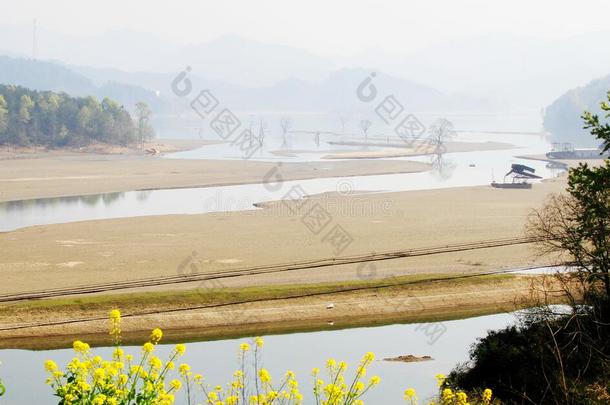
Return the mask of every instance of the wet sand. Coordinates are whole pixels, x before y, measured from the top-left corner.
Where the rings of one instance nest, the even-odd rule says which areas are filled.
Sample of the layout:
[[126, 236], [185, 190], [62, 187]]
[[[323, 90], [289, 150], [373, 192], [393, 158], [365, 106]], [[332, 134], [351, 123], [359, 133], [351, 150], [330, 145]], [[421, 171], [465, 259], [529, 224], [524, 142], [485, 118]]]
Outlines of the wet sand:
[[[126, 191], [171, 188], [204, 187], [241, 184], [262, 183], [271, 170], [276, 167], [276, 163], [238, 160], [227, 161], [162, 159], [158, 157], [137, 157], [118, 155], [81, 155], [62, 154], [54, 156], [0, 161], [0, 202], [26, 199], [83, 195]], [[419, 172], [429, 170], [431, 166], [426, 163], [403, 161], [346, 161], [299, 163], [282, 163], [281, 170], [284, 180], [301, 180], [305, 179]]]
[[[365, 151], [339, 151], [325, 155], [322, 159], [372, 159], [417, 156], [434, 153], [434, 148], [430, 146], [407, 147], [401, 144], [391, 143], [386, 144], [378, 142], [374, 143], [354, 142], [337, 142], [338, 145], [371, 146], [383, 147], [385, 150]], [[447, 142], [445, 145], [445, 153], [465, 152], [499, 150], [513, 149], [517, 146], [507, 143], [495, 142], [487, 141], [489, 142]]]
[[[506, 190], [487, 187], [474, 187], [347, 196], [336, 194], [317, 195], [309, 198], [304, 206], [294, 202], [265, 204], [262, 210], [192, 215], [175, 215], [91, 221], [33, 227], [0, 234], [0, 272], [3, 276], [5, 293], [173, 275], [186, 263], [190, 271], [206, 272], [334, 257], [337, 252], [326, 236], [334, 226], [341, 226], [353, 240], [340, 255], [346, 256], [522, 236], [524, 224], [531, 209], [540, 207], [550, 193], [561, 191], [566, 186], [562, 180], [535, 184], [532, 190]], [[537, 261], [528, 245], [511, 246], [384, 261], [375, 264], [374, 277], [420, 273], [449, 272], [468, 272], [529, 265]], [[357, 265], [343, 265], [323, 268], [235, 278], [223, 282], [228, 286], [305, 283], [357, 279], [363, 270]], [[328, 212], [331, 222], [322, 230], [315, 229], [306, 219], [306, 212], [317, 204]], [[186, 283], [180, 288], [193, 288]]]
[[[159, 156], [150, 156], [138, 149], [93, 145], [81, 150], [47, 150], [32, 148], [8, 153], [0, 151], [0, 202], [51, 197], [62, 197], [139, 190], [198, 187], [261, 183], [277, 163], [240, 160], [201, 160], [163, 159]], [[421, 155], [421, 151], [417, 152], [401, 148], [375, 152], [340, 152], [326, 156], [327, 161], [315, 162], [282, 163], [282, 174], [285, 181], [335, 177], [345, 177], [420, 172], [429, 170], [432, 166], [428, 163], [378, 159], [391, 157]], [[159, 140], [144, 146], [157, 148], [161, 153], [185, 150], [219, 142], [200, 140]], [[502, 149], [512, 148], [513, 145], [494, 142], [471, 143], [451, 142], [446, 145], [450, 152]], [[359, 159], [355, 161], [343, 160], [348, 158]]]

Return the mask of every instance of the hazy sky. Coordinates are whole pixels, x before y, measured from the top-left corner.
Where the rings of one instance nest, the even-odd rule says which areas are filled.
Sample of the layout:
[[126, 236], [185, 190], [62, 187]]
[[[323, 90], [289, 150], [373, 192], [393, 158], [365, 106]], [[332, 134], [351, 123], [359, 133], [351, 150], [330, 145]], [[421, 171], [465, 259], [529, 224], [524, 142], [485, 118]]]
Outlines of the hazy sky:
[[436, 0], [418, 1], [396, 0], [311, 0], [303, 1], [281, 0], [220, 0], [214, 1], [176, 0], [159, 4], [149, 0], [110, 0], [98, 1], [54, 0], [26, 0], [12, 1], [3, 0], [4, 5], [0, 20], [5, 23], [30, 24], [36, 17], [40, 26], [65, 33], [93, 34], [109, 30], [129, 30], [156, 34], [163, 38], [192, 43], [207, 41], [224, 34], [232, 33], [252, 39], [301, 47], [321, 54], [338, 53], [350, 53], [376, 46], [391, 51], [406, 51], [453, 39], [496, 33], [503, 33], [550, 38], [558, 38], [587, 32], [607, 30], [610, 2], [604, 0], [552, 1], [519, 0], [505, 1], [481, 0]]

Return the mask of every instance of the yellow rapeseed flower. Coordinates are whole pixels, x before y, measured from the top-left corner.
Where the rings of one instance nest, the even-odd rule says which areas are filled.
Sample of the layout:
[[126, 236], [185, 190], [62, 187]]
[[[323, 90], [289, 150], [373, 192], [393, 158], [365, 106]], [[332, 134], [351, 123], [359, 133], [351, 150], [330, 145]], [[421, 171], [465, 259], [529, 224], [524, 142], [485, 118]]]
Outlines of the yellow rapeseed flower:
[[375, 354], [372, 352], [367, 352], [363, 357], [361, 361], [361, 363], [366, 364], [368, 364], [375, 360]]
[[152, 369], [157, 370], [161, 369], [163, 365], [162, 361], [157, 357], [155, 356], [151, 356], [150, 360], [149, 358], [149, 363]]
[[418, 403], [415, 389], [411, 388], [407, 388], [404, 393], [404, 399], [413, 405]]
[[118, 379], [119, 386], [120, 385], [124, 385], [128, 382], [129, 378], [126, 374], [121, 374]]
[[149, 339], [151, 343], [156, 344], [162, 339], [163, 333], [161, 329], [157, 328], [156, 328], [151, 331], [150, 339]]
[[54, 361], [50, 360], [46, 360], [44, 364], [45, 369], [46, 371], [51, 373], [57, 370], [58, 366], [57, 365]]
[[83, 354], [89, 353], [90, 347], [87, 343], [85, 343], [79, 340], [73, 342], [73, 349], [77, 352]]
[[93, 400], [92, 404], [95, 405], [103, 405], [106, 401], [107, 397], [103, 394], [98, 394]]
[[149, 354], [154, 351], [154, 346], [152, 343], [148, 342], [143, 345], [142, 349], [144, 353]]
[[469, 405], [468, 401], [467, 394], [463, 392], [458, 392], [456, 395], [457, 402], [455, 403], [458, 405]]
[[271, 377], [269, 373], [266, 369], [262, 369], [258, 372], [260, 380], [264, 383], [270, 383], [271, 379]]
[[109, 314], [109, 317], [111, 320], [120, 321], [121, 317], [121, 314], [119, 310], [117, 309], [113, 309], [115, 310], [111, 310]]
[[175, 347], [175, 349], [176, 353], [180, 356], [184, 355], [186, 348], [184, 344], [177, 344]]
[[482, 394], [482, 400], [484, 404], [489, 404], [491, 400], [492, 396], [492, 390], [488, 388], [484, 390]]
[[355, 390], [356, 392], [360, 392], [364, 390], [365, 386], [363, 382], [362, 381], [358, 381], [355, 385]]
[[446, 388], [442, 391], [441, 398], [444, 404], [445, 403], [453, 403], [453, 398], [454, 400], [455, 395], [451, 389], [450, 388]]
[[175, 379], [170, 382], [170, 386], [172, 390], [176, 390], [176, 391], [180, 389], [182, 385], [182, 384], [179, 380]]
[[117, 361], [123, 359], [124, 355], [124, 351], [120, 348], [117, 347], [114, 351], [113, 354], [113, 358]]
[[106, 375], [105, 370], [100, 368], [98, 370], [97, 368], [94, 372], [93, 378], [96, 383], [103, 381]]
[[190, 366], [187, 364], [182, 364], [179, 366], [179, 370], [180, 374], [185, 375], [190, 371]]
[[121, 314], [118, 309], [110, 310], [109, 317], [110, 323], [109, 334], [113, 336], [116, 345], [120, 344], [120, 338], [121, 330], [120, 326], [121, 320]]

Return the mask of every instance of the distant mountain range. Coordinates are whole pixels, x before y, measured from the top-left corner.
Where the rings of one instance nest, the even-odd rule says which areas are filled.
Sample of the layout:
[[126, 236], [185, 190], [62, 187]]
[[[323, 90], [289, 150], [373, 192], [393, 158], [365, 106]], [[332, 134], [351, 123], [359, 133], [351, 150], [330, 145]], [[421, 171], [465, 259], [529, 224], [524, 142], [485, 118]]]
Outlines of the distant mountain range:
[[[233, 35], [225, 35], [212, 40], [200, 41], [194, 39], [192, 44], [178, 43], [152, 34], [127, 31], [111, 31], [94, 35], [68, 35], [40, 26], [39, 31], [39, 58], [49, 60], [57, 60], [72, 66], [86, 66], [98, 69], [112, 68], [123, 72], [175, 72], [190, 66], [203, 78], [225, 86], [252, 87], [272, 87], [284, 81], [299, 80], [315, 83], [323, 82], [337, 70], [370, 67], [399, 79], [415, 82], [436, 89], [455, 98], [462, 97], [489, 100], [488, 108], [499, 109], [538, 110], [563, 93], [566, 88], [575, 87], [585, 79], [603, 76], [610, 65], [610, 44], [607, 40], [608, 33], [593, 32], [560, 39], [553, 39], [497, 34], [458, 39], [425, 47], [416, 51], [388, 52], [378, 48], [366, 50], [354, 55], [320, 55], [295, 47], [266, 43]], [[0, 23], [0, 48], [14, 55], [30, 54], [32, 47], [32, 32], [29, 26]], [[140, 78], [107, 78], [121, 83], [134, 84], [150, 90], [161, 90], [165, 88], [144, 83], [146, 74], [137, 73]]]
[[[115, 99], [130, 110], [137, 101], [146, 101], [156, 113], [180, 112], [187, 108], [184, 102], [178, 103], [177, 97], [171, 93], [170, 86], [177, 73], [132, 73], [119, 70], [67, 65], [55, 62], [0, 56], [0, 83], [19, 85], [37, 90], [63, 91], [76, 96], [93, 95], [99, 98], [108, 97]], [[308, 81], [300, 79], [286, 79], [269, 86], [251, 87], [242, 86], [203, 77], [194, 68], [190, 76], [195, 90], [210, 89], [225, 106], [237, 111], [295, 111], [302, 112], [361, 111], [372, 112], [375, 107], [361, 102], [356, 96], [357, 86], [373, 71], [362, 69], [344, 69], [333, 72], [321, 81]], [[490, 106], [486, 101], [465, 97], [448, 96], [434, 88], [377, 72], [374, 83], [379, 93], [378, 104], [384, 96], [393, 95], [410, 111], [481, 110]]]
[[95, 84], [91, 79], [60, 64], [52, 62], [10, 57], [6, 56], [0, 56], [0, 84], [17, 85], [34, 90], [64, 92], [74, 96], [83, 96], [92, 95], [101, 99], [108, 97], [118, 101], [130, 109], [139, 101], [143, 101], [149, 104], [153, 109], [162, 110], [166, 104], [152, 91], [136, 85], [120, 83], [110, 79], [101, 84]]
[[402, 55], [370, 50], [340, 63], [345, 66], [361, 65], [364, 60], [374, 60], [376, 66], [386, 73], [403, 77], [441, 89], [447, 93], [459, 93], [491, 100], [497, 105], [505, 105], [507, 109], [527, 109], [540, 110], [569, 89], [577, 86], [588, 80], [606, 75], [610, 67], [610, 45], [607, 32], [594, 32], [560, 39], [549, 39], [501, 34], [493, 34], [438, 44]]
[[583, 128], [583, 121], [581, 117], [584, 111], [588, 111], [599, 114], [602, 118], [604, 113], [600, 109], [600, 102], [606, 100], [606, 95], [610, 88], [610, 75], [594, 80], [584, 86], [575, 88], [568, 91], [553, 102], [550, 106], [546, 108], [544, 120], [544, 126], [552, 135], [554, 141], [561, 142], [570, 142], [577, 146], [581, 146], [594, 147], [599, 145], [600, 141], [591, 136], [589, 132]]
[[[207, 78], [247, 86], [262, 86], [271, 85], [281, 80], [294, 77], [305, 80], [320, 80], [338, 68], [332, 61], [302, 49], [281, 45], [269, 44], [232, 35], [225, 35], [209, 41], [185, 45], [166, 40], [155, 35], [124, 30], [115, 30], [96, 35], [69, 35], [38, 27], [39, 58], [58, 60], [74, 65], [114, 68], [125, 71], [168, 72], [182, 70], [188, 65]], [[29, 26], [6, 24], [0, 23], [0, 48], [24, 56], [29, 55], [32, 48], [32, 32]]]

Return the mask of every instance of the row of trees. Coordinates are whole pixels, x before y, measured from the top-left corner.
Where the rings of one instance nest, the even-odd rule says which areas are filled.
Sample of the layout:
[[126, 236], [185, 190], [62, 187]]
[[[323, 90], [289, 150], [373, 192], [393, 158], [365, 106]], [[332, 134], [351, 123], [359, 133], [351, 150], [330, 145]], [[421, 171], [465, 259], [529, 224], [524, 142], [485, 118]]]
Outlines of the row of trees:
[[109, 98], [104, 98], [101, 104], [95, 97], [75, 98], [63, 93], [33, 91], [22, 87], [0, 85], [0, 144], [25, 146], [30, 145], [39, 145], [59, 147], [68, 145], [79, 146], [95, 142], [122, 145], [130, 145], [151, 138], [154, 134], [150, 124], [150, 111], [144, 103], [137, 103], [135, 122], [125, 108]]

